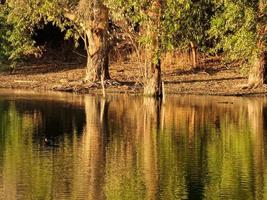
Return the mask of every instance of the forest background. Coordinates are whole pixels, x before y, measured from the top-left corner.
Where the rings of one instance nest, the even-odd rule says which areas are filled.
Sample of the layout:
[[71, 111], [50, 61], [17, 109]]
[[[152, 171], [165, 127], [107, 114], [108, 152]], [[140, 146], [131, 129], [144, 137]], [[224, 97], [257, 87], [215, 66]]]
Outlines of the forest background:
[[[0, 0], [0, 64], [2, 71], [0, 78], [2, 83], [1, 87], [36, 87], [41, 85], [46, 88], [69, 91], [85, 91], [103, 86], [120, 87], [120, 91], [140, 89], [145, 95], [158, 97], [162, 97], [165, 88], [171, 93], [199, 93], [210, 94], [233, 95], [256, 93], [267, 93], [265, 86], [266, 78], [265, 70], [267, 55], [267, 0], [142, 0]], [[69, 74], [62, 76], [56, 76], [51, 83], [53, 86], [44, 86], [44, 82], [49, 82], [50, 72], [71, 70], [83, 66], [85, 70]], [[36, 73], [43, 74], [46, 78], [28, 76]], [[12, 74], [7, 74], [7, 68]], [[170, 89], [175, 84], [175, 89]], [[189, 82], [191, 87], [186, 86]]]

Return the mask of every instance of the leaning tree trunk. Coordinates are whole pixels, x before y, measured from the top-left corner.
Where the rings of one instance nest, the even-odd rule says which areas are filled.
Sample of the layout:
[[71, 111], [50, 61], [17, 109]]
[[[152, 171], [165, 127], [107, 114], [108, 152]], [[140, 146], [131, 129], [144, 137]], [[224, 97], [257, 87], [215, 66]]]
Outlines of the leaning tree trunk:
[[[146, 48], [146, 60], [147, 76], [145, 81], [144, 90], [144, 96], [163, 97], [162, 88], [161, 68], [160, 51], [161, 44], [159, 31], [160, 29], [160, 19], [162, 3], [161, 0], [155, 0], [152, 4], [151, 8], [151, 12], [147, 13], [150, 17], [151, 21], [147, 23], [146, 31], [146, 35], [148, 36], [151, 41], [151, 44], [148, 44]], [[154, 26], [155, 26], [156, 23], [156, 30]]]
[[110, 78], [109, 71], [109, 56], [108, 33], [108, 8], [101, 3], [98, 3], [96, 8], [95, 8], [98, 12], [96, 16], [90, 24], [89, 28], [86, 31], [86, 36], [88, 40], [87, 57], [87, 63], [86, 76], [85, 80], [93, 82], [98, 81], [100, 80], [102, 75], [103, 75], [105, 79], [109, 79]]

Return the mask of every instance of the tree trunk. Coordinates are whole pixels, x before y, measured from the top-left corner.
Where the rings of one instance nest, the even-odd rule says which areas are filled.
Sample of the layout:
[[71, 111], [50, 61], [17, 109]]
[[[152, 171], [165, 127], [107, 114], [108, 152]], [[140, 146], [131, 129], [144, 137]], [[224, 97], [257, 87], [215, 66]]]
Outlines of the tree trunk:
[[[249, 76], [248, 83], [248, 87], [251, 88], [255, 88], [261, 86], [265, 83], [266, 79], [265, 68], [267, 63], [266, 59], [266, 43], [264, 38], [265, 38], [267, 33], [267, 29], [265, 20], [260, 17], [257, 22], [257, 54], [256, 58], [254, 62], [254, 65], [251, 70]], [[266, 4], [264, 0], [260, 0], [258, 6], [258, 15], [260, 16], [264, 14], [265, 14], [265, 12]]]
[[161, 63], [160, 58], [158, 58], [156, 63], [155, 64], [152, 60], [154, 59], [151, 57], [150, 56], [148, 75], [146, 82], [145, 80], [144, 95], [147, 96], [157, 97], [161, 97], [163, 96], [162, 87], [161, 68]]
[[[162, 10], [162, 2], [159, 0], [155, 0], [157, 1], [154, 1], [151, 7], [151, 11], [147, 14], [151, 17], [151, 21], [147, 23], [146, 29], [146, 33], [149, 38], [150, 38], [152, 44], [148, 44], [146, 48], [146, 63], [148, 66], [147, 72], [147, 76], [145, 82], [144, 91], [144, 95], [149, 96], [156, 97], [160, 97], [160, 99], [163, 95], [162, 90], [161, 65], [161, 52], [160, 29], [161, 25], [160, 23], [160, 19]], [[156, 29], [152, 28], [156, 25]]]
[[261, 51], [257, 57], [255, 61], [254, 65], [251, 70], [249, 76], [248, 82], [249, 88], [255, 88], [261, 86], [265, 83], [265, 71], [266, 61], [265, 54], [263, 50], [259, 50]]
[[197, 56], [197, 49], [196, 45], [192, 42], [190, 42], [191, 49], [192, 53], [192, 58], [191, 56], [192, 62], [192, 66], [194, 69], [198, 67]]
[[108, 9], [102, 4], [96, 9], [99, 9], [99, 14], [89, 26], [88, 30], [86, 30], [86, 36], [88, 40], [87, 56], [87, 63], [86, 76], [85, 81], [95, 82], [100, 80], [103, 73], [105, 79], [109, 79], [110, 78], [109, 71], [109, 56], [108, 33]]

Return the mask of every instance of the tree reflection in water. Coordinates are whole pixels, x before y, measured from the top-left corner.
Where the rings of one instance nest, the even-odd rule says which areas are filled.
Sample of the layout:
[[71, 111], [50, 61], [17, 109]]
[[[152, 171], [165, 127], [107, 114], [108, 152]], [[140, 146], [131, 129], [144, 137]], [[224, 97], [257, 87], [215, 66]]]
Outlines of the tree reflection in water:
[[[266, 199], [267, 176], [265, 164], [266, 160], [266, 130], [267, 102], [265, 98], [183, 97], [168, 97], [164, 104], [149, 98], [122, 96], [112, 96], [107, 99], [95, 96], [82, 96], [79, 101], [75, 100], [65, 102], [17, 99], [9, 100], [2, 97], [0, 101], [0, 198], [6, 199], [180, 199]], [[50, 137], [59, 142], [59, 147], [49, 147], [43, 144], [44, 137]], [[222, 104], [218, 102], [231, 102]]]

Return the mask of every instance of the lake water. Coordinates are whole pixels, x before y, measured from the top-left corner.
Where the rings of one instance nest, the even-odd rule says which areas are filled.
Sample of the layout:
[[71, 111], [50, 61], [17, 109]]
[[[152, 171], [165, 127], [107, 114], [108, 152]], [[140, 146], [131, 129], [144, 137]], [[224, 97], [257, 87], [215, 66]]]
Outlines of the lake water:
[[162, 199], [166, 200], [179, 199], [267, 199], [267, 98], [204, 97], [194, 96], [169, 96], [163, 105], [151, 99], [135, 96], [110, 96], [104, 100], [98, 96], [87, 96], [68, 94], [41, 93], [42, 94], [19, 91], [5, 91], [0, 91], [0, 199], [7, 200], [19, 199], [24, 200], [48, 200], [52, 199], [59, 200], [77, 199], [94, 200], [144, 200]]

